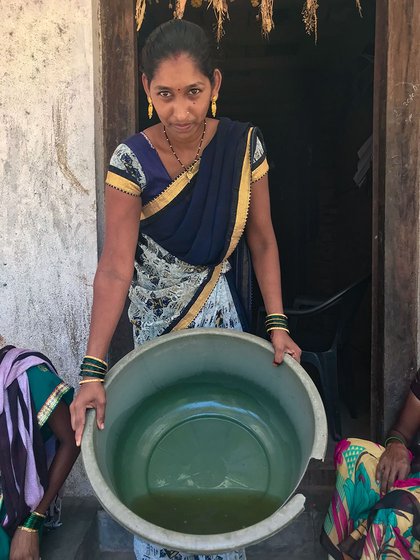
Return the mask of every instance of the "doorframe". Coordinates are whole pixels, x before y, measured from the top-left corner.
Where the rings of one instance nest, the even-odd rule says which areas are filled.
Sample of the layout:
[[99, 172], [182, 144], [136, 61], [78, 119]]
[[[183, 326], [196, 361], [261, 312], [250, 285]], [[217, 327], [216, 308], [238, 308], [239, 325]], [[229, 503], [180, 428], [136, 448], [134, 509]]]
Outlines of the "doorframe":
[[373, 185], [372, 322], [372, 350], [371, 425], [372, 435], [378, 440], [382, 439], [391, 426], [406, 397], [408, 387], [420, 364], [419, 324], [420, 232], [419, 179], [420, 175], [419, 140], [420, 104], [420, 47], [418, 39], [420, 32], [420, 3], [416, 0], [380, 0], [376, 5], [375, 71], [374, 80]]
[[[104, 182], [109, 162], [113, 152], [119, 143], [137, 131], [138, 113], [139, 78], [137, 54], [137, 36], [135, 18], [135, 0], [93, 0], [94, 26], [94, 54], [96, 67], [94, 71], [96, 156], [97, 210], [98, 252], [102, 249], [104, 234], [103, 228], [104, 220]], [[127, 317], [128, 300], [111, 342], [108, 359], [111, 366], [133, 349], [133, 341], [132, 326]]]
[[[420, 79], [420, 47], [417, 39], [420, 35], [420, 2], [416, 0], [380, 0], [376, 5], [375, 70], [374, 82], [373, 203], [372, 306], [372, 346], [371, 429], [373, 438], [381, 439], [389, 428], [406, 395], [409, 384], [420, 364], [420, 258], [419, 151]], [[136, 0], [93, 0], [98, 24], [94, 39], [98, 45], [98, 68], [95, 73], [97, 112], [98, 244], [102, 246], [103, 200], [103, 182], [109, 159], [119, 141], [135, 132], [138, 118], [139, 77], [137, 63], [137, 41], [134, 17]], [[132, 348], [131, 328], [124, 313], [111, 345], [111, 362], [115, 362]]]

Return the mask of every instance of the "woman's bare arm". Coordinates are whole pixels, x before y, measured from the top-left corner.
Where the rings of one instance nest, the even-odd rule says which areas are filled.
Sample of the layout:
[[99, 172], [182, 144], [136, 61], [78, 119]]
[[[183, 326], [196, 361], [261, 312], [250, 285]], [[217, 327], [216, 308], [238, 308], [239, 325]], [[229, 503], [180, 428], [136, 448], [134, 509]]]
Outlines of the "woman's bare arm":
[[[280, 264], [277, 243], [271, 219], [268, 178], [265, 176], [252, 185], [252, 190], [249, 214], [246, 232], [247, 240], [251, 253], [254, 270], [261, 292], [267, 314], [274, 313], [283, 313]], [[289, 353], [299, 362], [301, 352], [299, 348], [285, 331], [276, 330], [271, 332], [271, 338], [275, 351], [274, 363], [279, 364], [282, 360], [285, 352]]]
[[[49, 426], [58, 440], [58, 448], [49, 470], [49, 475], [48, 486], [42, 499], [35, 509], [38, 513], [45, 514], [50, 504], [63, 485], [79, 453], [79, 448], [76, 446], [73, 431], [71, 427], [69, 408], [62, 400], [51, 415], [48, 421]], [[14, 533], [11, 543], [10, 554], [10, 560], [39, 560], [39, 540], [38, 533], [28, 532], [18, 529]]]
[[[106, 185], [105, 198], [105, 237], [104, 248], [98, 266], [94, 282], [94, 291], [90, 333], [87, 349], [87, 354], [102, 359], [106, 356], [110, 342], [122, 312], [133, 275], [135, 254], [138, 237], [141, 208], [141, 199], [121, 192]], [[76, 444], [80, 445], [84, 427], [87, 408], [95, 408], [97, 424], [101, 430], [104, 426], [106, 398], [104, 389], [101, 383], [96, 382], [82, 385], [71, 406], [72, 425], [75, 432]]]
[[141, 208], [141, 198], [128, 195], [106, 185], [105, 198], [105, 238], [103, 251], [100, 258], [94, 281], [94, 295], [91, 320], [90, 334], [87, 349], [87, 353], [101, 359], [105, 358], [114, 332], [123, 310], [131, 280], [133, 276], [135, 253], [138, 238]]
[[58, 442], [58, 447], [52, 463], [49, 469], [48, 480], [48, 487], [41, 501], [36, 509], [37, 512], [44, 514], [52, 501], [62, 487], [76, 460], [79, 454], [79, 448], [75, 445], [74, 433], [71, 427], [70, 413], [67, 404], [61, 401], [49, 418], [48, 423]]

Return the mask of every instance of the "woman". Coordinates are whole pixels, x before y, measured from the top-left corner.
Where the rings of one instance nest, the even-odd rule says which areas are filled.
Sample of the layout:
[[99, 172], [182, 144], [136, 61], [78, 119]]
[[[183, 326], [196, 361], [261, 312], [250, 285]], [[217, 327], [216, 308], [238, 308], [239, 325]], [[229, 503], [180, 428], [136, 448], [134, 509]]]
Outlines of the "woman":
[[419, 370], [397, 422], [390, 431], [383, 447], [371, 442], [357, 439], [343, 440], [337, 446], [335, 454], [337, 473], [336, 489], [325, 521], [320, 541], [333, 559], [392, 560], [420, 559], [420, 464], [408, 448], [414, 437], [420, 429], [420, 370]]
[[[288, 335], [286, 318], [283, 314], [278, 250], [271, 222], [267, 174], [268, 168], [262, 137], [258, 130], [247, 124], [216, 118], [216, 104], [222, 80], [221, 74], [211, 61], [209, 41], [201, 28], [183, 20], [173, 20], [158, 27], [149, 37], [142, 52], [142, 80], [149, 104], [149, 118], [155, 110], [161, 122], [133, 136], [117, 147], [112, 157], [106, 183], [106, 224], [104, 248], [95, 278], [91, 328], [87, 354], [82, 365], [83, 385], [72, 406], [72, 418], [78, 445], [82, 435], [86, 408], [95, 407], [98, 427], [104, 428], [105, 393], [102, 384], [106, 371], [105, 357], [131, 282], [129, 316], [133, 326], [136, 345], [173, 330], [198, 327], [244, 328], [245, 318], [233, 280], [230, 260], [245, 230], [256, 275], [268, 314], [267, 325], [275, 351], [274, 362], [280, 364], [286, 351], [299, 360], [300, 350]], [[186, 558], [179, 553], [159, 550], [145, 544], [137, 558]], [[241, 552], [219, 558], [242, 558]], [[206, 117], [210, 106], [213, 118]], [[133, 261], [135, 265], [135, 277], [133, 281]]]
[[[49, 506], [61, 489], [80, 451], [75, 444], [73, 431], [71, 427], [69, 408], [73, 390], [58, 377], [52, 363], [41, 354], [8, 346], [0, 350], [0, 466], [1, 478], [0, 507], [0, 560], [39, 560], [39, 539]], [[46, 451], [49, 447], [49, 459]]]

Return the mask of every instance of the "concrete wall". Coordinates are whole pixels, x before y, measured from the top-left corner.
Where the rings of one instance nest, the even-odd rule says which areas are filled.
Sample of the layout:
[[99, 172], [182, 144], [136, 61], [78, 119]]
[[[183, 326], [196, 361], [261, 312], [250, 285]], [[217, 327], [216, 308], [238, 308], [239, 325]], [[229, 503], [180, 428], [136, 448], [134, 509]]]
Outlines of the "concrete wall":
[[[75, 385], [78, 367], [85, 350], [92, 293], [92, 283], [97, 260], [94, 97], [93, 17], [91, 0], [0, 0], [0, 35], [2, 39], [2, 54], [0, 63], [0, 345], [9, 344], [36, 349], [48, 354], [65, 379]], [[72, 493], [85, 493], [90, 489], [80, 476], [80, 467], [76, 469], [69, 486]]]

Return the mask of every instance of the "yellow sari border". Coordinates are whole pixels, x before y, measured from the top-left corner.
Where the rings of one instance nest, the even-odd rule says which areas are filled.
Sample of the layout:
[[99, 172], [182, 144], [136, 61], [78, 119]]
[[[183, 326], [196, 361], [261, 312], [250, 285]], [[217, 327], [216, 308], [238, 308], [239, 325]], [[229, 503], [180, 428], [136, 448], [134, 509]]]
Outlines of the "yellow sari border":
[[141, 191], [140, 187], [133, 182], [111, 171], [108, 171], [105, 182], [110, 186], [127, 194], [135, 196], [141, 196]]
[[54, 390], [50, 395], [42, 407], [39, 411], [37, 415], [38, 426], [41, 428], [46, 422], [62, 398], [64, 394], [68, 392], [72, 388], [64, 382], [61, 382]]
[[171, 182], [158, 196], [143, 206], [141, 216], [141, 220], [148, 218], [152, 216], [163, 209], [177, 197], [190, 182], [193, 177], [197, 174], [200, 164], [199, 160], [194, 163], [192, 167], [185, 171]]
[[189, 325], [197, 316], [206, 303], [217, 283], [221, 274], [223, 262], [215, 267], [211, 277], [210, 277], [200, 295], [194, 303], [186, 314], [171, 330], [174, 331], [186, 329]]
[[243, 233], [245, 228], [249, 210], [251, 195], [251, 164], [250, 147], [251, 137], [253, 129], [251, 128], [248, 133], [247, 143], [245, 155], [242, 167], [241, 179], [240, 181], [238, 199], [236, 217], [230, 243], [224, 259], [227, 260], [231, 255], [235, 249]]
[[246, 150], [242, 168], [241, 178], [239, 188], [236, 217], [230, 243], [228, 249], [222, 262], [216, 266], [210, 279], [209, 279], [200, 295], [191, 307], [187, 313], [172, 329], [172, 331], [186, 329], [197, 316], [206, 303], [217, 283], [221, 274], [223, 262], [228, 259], [236, 247], [243, 233], [245, 228], [249, 210], [251, 194], [251, 161], [250, 148], [252, 129], [250, 129], [248, 133]]
[[269, 170], [269, 166], [266, 158], [265, 158], [258, 167], [253, 170], [251, 174], [251, 183], [254, 183], [261, 179], [263, 176], [267, 174]]

